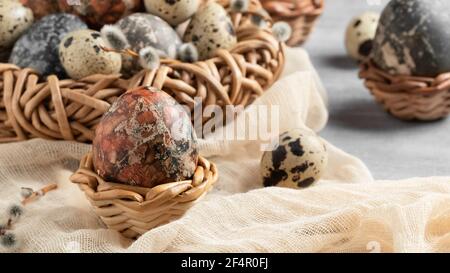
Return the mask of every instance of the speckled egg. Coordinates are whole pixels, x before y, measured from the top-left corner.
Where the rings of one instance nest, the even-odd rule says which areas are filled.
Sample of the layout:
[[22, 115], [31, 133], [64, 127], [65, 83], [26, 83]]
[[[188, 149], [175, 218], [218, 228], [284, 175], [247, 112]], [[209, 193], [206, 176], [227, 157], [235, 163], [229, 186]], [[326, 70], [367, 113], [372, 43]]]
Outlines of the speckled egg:
[[[176, 32], [167, 22], [156, 16], [144, 13], [135, 13], [122, 19], [116, 24], [122, 31], [125, 35], [133, 51], [138, 52], [143, 48], [147, 46], [151, 46], [157, 50], [162, 56], [166, 56], [170, 58], [176, 58], [177, 50], [182, 43], [180, 38]], [[128, 72], [140, 68], [137, 60], [130, 61], [130, 59], [125, 56], [123, 60], [123, 71]]]
[[59, 11], [59, 6], [57, 0], [20, 0], [20, 2], [31, 9], [34, 15], [35, 20], [41, 19], [43, 17], [54, 13], [58, 13]]
[[318, 136], [313, 133], [298, 129], [294, 129], [280, 135], [278, 145], [273, 151], [266, 151], [263, 155], [260, 166], [263, 179], [263, 183], [265, 187], [272, 186], [277, 186], [293, 188], [304, 188], [309, 186], [316, 181], [319, 180], [327, 165], [328, 157], [326, 146]]
[[220, 5], [214, 2], [209, 2], [193, 16], [191, 21], [185, 32], [184, 37], [184, 42], [192, 42], [197, 48], [199, 52], [199, 56], [201, 60], [205, 60], [214, 56], [217, 49], [229, 49], [237, 43], [236, 33], [230, 18], [224, 8]]
[[87, 28], [86, 24], [74, 15], [58, 13], [46, 16], [34, 24], [15, 44], [12, 51], [9, 62], [24, 68], [29, 67], [34, 69], [43, 76], [54, 74], [63, 78], [66, 76], [64, 69], [59, 60], [58, 48], [61, 41], [68, 32]]
[[165, 183], [185, 180], [191, 178], [195, 171], [198, 159], [197, 140], [190, 119], [182, 106], [166, 93], [155, 88], [140, 87], [136, 89], [128, 91], [117, 100], [103, 117], [98, 126], [93, 144], [93, 163], [98, 175], [109, 181], [137, 186], [150, 187]]
[[59, 6], [61, 11], [74, 14], [82, 18], [91, 28], [99, 28], [106, 24], [113, 24], [123, 17], [133, 12], [138, 11], [141, 5], [141, 0], [78, 0], [79, 4], [75, 5], [67, 0], [53, 0], [59, 2]]
[[24, 6], [18, 2], [11, 0], [0, 0], [0, 51], [5, 51], [11, 48], [15, 41], [32, 25], [33, 21], [33, 16], [32, 11]]
[[60, 61], [69, 77], [73, 79], [78, 79], [95, 74], [112, 74], [119, 73], [121, 68], [121, 55], [117, 53], [104, 51], [105, 44], [99, 32], [91, 30], [80, 30], [69, 33], [62, 41], [59, 46], [59, 55]]
[[446, 0], [391, 0], [382, 12], [374, 43], [372, 56], [375, 63], [383, 70], [391, 74], [395, 74], [434, 77], [441, 73], [449, 72], [450, 70], [450, 1]]
[[199, 8], [200, 0], [144, 0], [145, 7], [147, 11], [152, 14], [156, 15], [160, 17], [173, 26], [175, 26], [189, 19]]
[[348, 54], [354, 59], [358, 61], [362, 61], [367, 59], [370, 55], [373, 46], [373, 42], [378, 24], [380, 16], [378, 13], [372, 12], [366, 12], [354, 18], [353, 18], [347, 28], [346, 33], [345, 43]]

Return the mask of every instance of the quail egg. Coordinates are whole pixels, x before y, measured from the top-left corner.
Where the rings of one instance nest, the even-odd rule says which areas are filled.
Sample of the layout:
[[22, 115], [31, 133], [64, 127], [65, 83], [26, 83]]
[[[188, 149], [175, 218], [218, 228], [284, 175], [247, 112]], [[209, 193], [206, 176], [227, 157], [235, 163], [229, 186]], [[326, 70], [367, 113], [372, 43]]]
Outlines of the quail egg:
[[229, 16], [222, 6], [214, 2], [210, 1], [192, 17], [191, 21], [186, 30], [184, 37], [184, 42], [192, 42], [198, 49], [200, 59], [203, 60], [213, 57], [217, 49], [229, 49], [237, 43], [237, 39], [234, 27]]
[[33, 21], [33, 15], [32, 11], [24, 6], [18, 2], [11, 0], [0, 0], [0, 51], [4, 51], [11, 48], [16, 40], [32, 25]]
[[271, 151], [266, 151], [263, 155], [260, 165], [263, 182], [264, 187], [273, 186], [277, 186], [293, 188], [304, 188], [309, 186], [320, 178], [325, 170], [328, 160], [327, 148], [320, 138], [313, 133], [298, 129], [294, 129], [280, 135], [277, 147]]
[[144, 0], [144, 2], [147, 12], [159, 16], [171, 25], [175, 26], [189, 19], [198, 9], [201, 0]]
[[347, 28], [346, 33], [346, 37], [345, 42], [347, 51], [350, 56], [354, 59], [360, 61], [367, 59], [371, 52], [373, 45], [373, 40], [375, 36], [376, 31], [380, 16], [378, 13], [372, 12], [365, 12], [359, 16], [355, 17], [350, 23]]
[[62, 41], [59, 46], [59, 58], [67, 74], [74, 79], [78, 79], [95, 74], [112, 74], [119, 73], [121, 68], [121, 55], [114, 52], [108, 52], [104, 50], [104, 43], [99, 32], [91, 30], [80, 30], [69, 33]]
[[18, 39], [12, 50], [9, 62], [24, 68], [29, 67], [34, 69], [43, 76], [54, 74], [63, 79], [66, 75], [64, 69], [59, 61], [58, 52], [59, 44], [66, 34], [72, 31], [82, 29], [88, 28], [80, 19], [73, 15], [61, 13], [48, 15], [31, 26], [27, 32]]

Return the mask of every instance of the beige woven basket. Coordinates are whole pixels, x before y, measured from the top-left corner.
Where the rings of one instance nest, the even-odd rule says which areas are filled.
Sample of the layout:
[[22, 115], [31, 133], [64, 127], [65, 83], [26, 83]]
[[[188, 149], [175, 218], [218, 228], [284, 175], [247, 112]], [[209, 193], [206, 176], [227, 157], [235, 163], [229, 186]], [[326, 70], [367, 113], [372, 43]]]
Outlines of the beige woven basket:
[[261, 0], [263, 7], [267, 10], [274, 21], [285, 21], [291, 25], [293, 32], [291, 38], [286, 42], [290, 46], [297, 46], [303, 44], [308, 38], [313, 29], [318, 18], [322, 14], [324, 7], [324, 0]]
[[378, 102], [382, 104], [387, 111], [398, 118], [405, 120], [418, 120], [429, 121], [439, 119], [447, 116], [450, 112], [450, 73], [445, 73], [433, 78], [395, 75], [391, 75], [379, 69], [371, 60], [361, 65], [359, 76], [365, 81], [365, 85], [372, 93]]
[[[200, 97], [203, 106], [216, 105], [223, 107], [227, 105], [240, 105], [247, 106], [273, 84], [279, 77], [284, 67], [284, 46], [272, 36], [270, 23], [264, 30], [251, 24], [250, 14], [261, 9], [260, 1], [252, 0], [248, 14], [235, 13], [230, 14], [237, 33], [238, 43], [230, 51], [219, 50], [214, 58], [193, 64], [180, 62], [175, 60], [163, 60], [161, 68], [151, 71], [141, 71], [128, 80], [118, 75], [94, 75], [80, 80], [60, 79], [52, 75], [42, 82], [32, 69], [23, 69], [11, 64], [0, 64], [0, 143], [24, 140], [37, 137], [60, 140], [74, 140], [82, 142], [92, 142], [94, 135], [94, 131], [101, 117], [113, 102], [128, 89], [148, 85], [159, 88], [171, 95], [181, 103], [189, 106], [192, 111], [197, 106], [193, 97]], [[218, 0], [220, 4], [228, 8], [229, 0]]]
[[95, 173], [92, 160], [92, 153], [88, 153], [81, 161], [79, 169], [71, 176], [70, 180], [78, 185], [94, 208], [95, 212], [109, 229], [116, 230], [126, 237], [134, 239], [153, 228], [169, 222], [180, 217], [203, 196], [204, 196], [218, 179], [218, 172], [214, 163], [211, 163], [204, 158], [200, 156], [197, 168], [191, 180], [181, 181], [159, 185], [152, 188], [146, 188], [108, 182], [105, 181]]

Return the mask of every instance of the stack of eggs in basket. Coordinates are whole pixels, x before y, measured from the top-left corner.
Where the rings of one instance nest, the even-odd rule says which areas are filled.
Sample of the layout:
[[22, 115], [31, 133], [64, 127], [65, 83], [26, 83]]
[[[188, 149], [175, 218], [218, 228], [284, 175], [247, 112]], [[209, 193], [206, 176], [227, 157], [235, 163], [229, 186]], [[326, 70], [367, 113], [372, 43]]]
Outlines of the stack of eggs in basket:
[[[0, 0], [0, 42], [1, 62], [7, 62], [22, 68], [32, 68], [43, 80], [51, 74], [63, 79], [81, 80], [96, 74], [121, 74], [126, 78], [143, 69], [157, 69], [163, 61], [193, 63], [214, 57], [218, 49], [229, 50], [238, 43], [237, 34], [230, 15], [234, 12], [247, 12], [250, 0], [230, 0], [227, 8], [213, 0], [81, 0]], [[140, 87], [125, 93], [115, 101], [97, 126], [93, 147], [93, 163], [96, 173], [106, 180], [145, 187], [153, 187], [159, 184], [187, 179], [194, 174], [199, 161], [195, 135], [188, 113], [170, 95], [156, 88]], [[280, 41], [288, 40], [290, 29], [281, 23], [278, 28], [274, 24], [273, 30]], [[255, 26], [262, 26], [266, 18], [264, 12], [251, 15]]]

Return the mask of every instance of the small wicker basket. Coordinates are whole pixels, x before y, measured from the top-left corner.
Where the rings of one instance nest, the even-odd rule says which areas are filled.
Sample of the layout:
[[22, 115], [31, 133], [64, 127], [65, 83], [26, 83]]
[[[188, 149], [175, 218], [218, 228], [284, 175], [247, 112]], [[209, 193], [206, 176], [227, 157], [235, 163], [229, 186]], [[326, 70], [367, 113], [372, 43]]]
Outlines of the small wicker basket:
[[324, 8], [324, 0], [261, 0], [263, 7], [267, 10], [274, 21], [285, 21], [291, 25], [293, 32], [291, 38], [287, 41], [287, 45], [292, 46], [299, 46], [305, 42], [314, 28], [316, 22], [318, 18], [322, 13]]
[[[119, 75], [93, 75], [80, 80], [59, 79], [55, 76], [50, 76], [45, 80], [40, 79], [34, 70], [28, 68], [22, 69], [12, 64], [0, 63], [0, 143], [26, 140], [32, 138], [40, 138], [60, 140], [73, 140], [90, 143], [93, 139], [94, 131], [101, 117], [115, 100], [127, 90], [139, 86], [154, 86], [166, 92], [182, 104], [187, 106], [193, 111], [197, 106], [195, 98], [200, 98], [203, 107], [214, 104], [224, 108], [228, 105], [238, 105], [247, 106], [273, 84], [280, 76], [284, 67], [284, 45], [273, 37], [270, 24], [264, 28], [259, 28], [251, 23], [251, 13], [262, 9], [259, 0], [251, 0], [248, 13], [230, 13], [239, 42], [230, 50], [217, 50], [215, 58], [195, 63], [183, 63], [176, 60], [163, 60], [160, 68], [150, 71], [142, 71], [127, 79]], [[230, 0], [216, 0], [227, 8]]]
[[149, 188], [140, 187], [108, 182], [104, 180], [95, 173], [92, 160], [92, 153], [89, 153], [82, 158], [79, 169], [71, 176], [70, 180], [78, 185], [94, 208], [95, 212], [101, 219], [108, 228], [118, 231], [127, 238], [135, 239], [151, 229], [176, 219], [180, 217], [203, 196], [204, 196], [218, 179], [218, 172], [215, 164], [210, 162], [204, 158], [200, 156], [197, 168], [191, 180], [182, 181], [164, 184]]
[[435, 120], [446, 117], [450, 112], [450, 72], [439, 75], [434, 78], [396, 75], [392, 75], [381, 70], [370, 60], [361, 64], [359, 76], [365, 81], [365, 85], [372, 93], [378, 102], [382, 104], [387, 111], [396, 117], [403, 120], [417, 120], [428, 121]]

